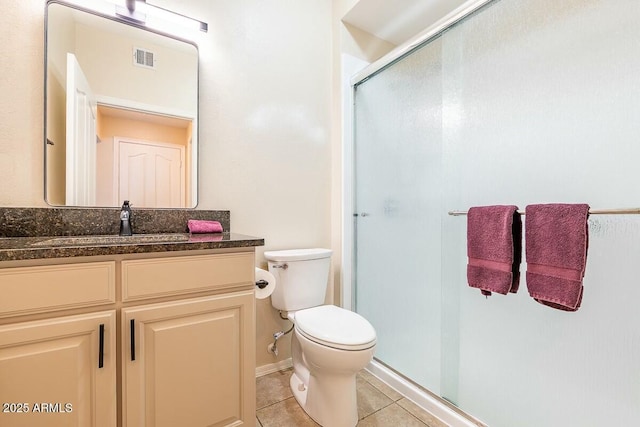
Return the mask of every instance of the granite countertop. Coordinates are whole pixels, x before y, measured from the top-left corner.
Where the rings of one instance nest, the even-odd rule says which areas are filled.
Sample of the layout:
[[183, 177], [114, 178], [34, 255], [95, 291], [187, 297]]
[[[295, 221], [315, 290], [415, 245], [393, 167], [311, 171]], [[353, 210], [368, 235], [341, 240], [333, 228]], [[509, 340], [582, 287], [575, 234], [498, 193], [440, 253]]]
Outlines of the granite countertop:
[[260, 246], [264, 246], [264, 239], [230, 232], [209, 234], [166, 233], [152, 234], [135, 234], [129, 237], [113, 235], [52, 236], [26, 237], [8, 237], [0, 238], [0, 261], [10, 261], [68, 257], [92, 256], [126, 254], [231, 248]]
[[[119, 236], [120, 216], [120, 208], [56, 208], [0, 207], [0, 261], [10, 261], [56, 258], [197, 250], [264, 246], [264, 239], [231, 232], [230, 212], [222, 210], [163, 209], [134, 209], [131, 223], [134, 236]], [[217, 221], [226, 232], [207, 234], [189, 234], [187, 224], [190, 219]]]

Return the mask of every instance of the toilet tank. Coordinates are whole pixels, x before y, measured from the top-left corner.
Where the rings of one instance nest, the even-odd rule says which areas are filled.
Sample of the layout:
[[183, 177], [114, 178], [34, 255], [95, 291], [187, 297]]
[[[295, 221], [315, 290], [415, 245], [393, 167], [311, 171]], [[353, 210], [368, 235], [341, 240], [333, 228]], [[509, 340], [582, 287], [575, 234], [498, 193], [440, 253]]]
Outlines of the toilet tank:
[[272, 305], [275, 309], [286, 311], [293, 311], [318, 306], [324, 304], [330, 268], [330, 259], [332, 251], [328, 249], [316, 248], [312, 249], [300, 249], [276, 251], [267, 251], [263, 254], [268, 261], [269, 271], [276, 277], [276, 286], [271, 296]]

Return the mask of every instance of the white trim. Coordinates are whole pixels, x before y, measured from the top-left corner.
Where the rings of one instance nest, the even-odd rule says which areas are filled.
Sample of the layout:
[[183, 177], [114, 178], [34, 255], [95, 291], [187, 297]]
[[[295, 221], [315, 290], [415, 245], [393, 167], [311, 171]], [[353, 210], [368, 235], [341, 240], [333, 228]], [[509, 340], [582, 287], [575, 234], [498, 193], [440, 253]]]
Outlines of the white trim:
[[469, 0], [436, 22], [425, 30], [406, 42], [400, 45], [390, 52], [353, 77], [350, 84], [355, 85], [363, 81], [405, 55], [409, 53], [414, 49], [452, 25], [469, 15], [493, 0]]
[[149, 113], [183, 119], [196, 121], [197, 114], [195, 112], [174, 108], [139, 102], [131, 100], [102, 95], [95, 95], [98, 104], [130, 110]]
[[291, 368], [292, 366], [292, 360], [293, 359], [289, 358], [275, 363], [259, 366], [261, 367], [256, 367], [256, 378], [276, 372]]
[[353, 310], [355, 309], [355, 301], [353, 291], [354, 218], [354, 154], [354, 141], [353, 137], [354, 125], [353, 121], [354, 105], [354, 92], [350, 82], [350, 77], [366, 67], [369, 63], [353, 56], [343, 53], [341, 58], [342, 70], [342, 113], [343, 119], [342, 142], [343, 155], [342, 170], [342, 186], [343, 190], [342, 211], [342, 246], [341, 293], [341, 303], [342, 307]]
[[120, 202], [119, 200], [119, 176], [120, 172], [119, 165], [119, 141], [118, 137], [112, 137], [112, 176], [112, 199], [111, 206], [118, 206]]
[[443, 403], [411, 382], [403, 378], [377, 361], [373, 360], [365, 369], [405, 397], [436, 417], [449, 426], [454, 427], [479, 427], [477, 424], [466, 418]]

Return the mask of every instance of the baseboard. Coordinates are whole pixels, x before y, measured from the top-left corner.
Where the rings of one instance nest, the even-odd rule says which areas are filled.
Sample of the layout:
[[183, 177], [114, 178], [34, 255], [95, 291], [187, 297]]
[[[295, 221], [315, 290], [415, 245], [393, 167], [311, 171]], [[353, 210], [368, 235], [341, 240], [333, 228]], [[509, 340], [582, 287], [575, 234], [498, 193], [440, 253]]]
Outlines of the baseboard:
[[292, 367], [292, 360], [293, 359], [289, 358], [275, 363], [259, 366], [261, 367], [256, 367], [256, 377], [260, 377], [268, 374], [287, 369]]
[[408, 399], [438, 418], [446, 424], [452, 427], [476, 427], [486, 425], [478, 421], [472, 421], [472, 417], [466, 417], [461, 410], [452, 408], [445, 402], [409, 381], [384, 365], [374, 359], [365, 369], [374, 375]]

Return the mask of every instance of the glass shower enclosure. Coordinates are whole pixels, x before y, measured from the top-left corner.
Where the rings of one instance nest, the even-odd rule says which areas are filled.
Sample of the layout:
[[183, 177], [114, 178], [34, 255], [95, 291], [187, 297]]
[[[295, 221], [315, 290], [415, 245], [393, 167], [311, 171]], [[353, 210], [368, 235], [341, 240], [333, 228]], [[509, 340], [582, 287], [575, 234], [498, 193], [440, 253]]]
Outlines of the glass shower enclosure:
[[622, 208], [640, 205], [640, 142], [640, 2], [628, 0], [501, 0], [492, 2], [438, 34], [393, 63], [354, 83], [355, 309], [372, 323], [378, 334], [376, 359], [416, 384], [452, 402], [493, 427], [633, 425], [640, 417], [640, 315], [635, 302], [640, 300], [640, 283], [634, 267], [640, 259], [640, 215], [590, 216], [590, 241], [582, 307], [575, 313], [560, 312], [535, 302], [528, 294], [523, 273], [518, 294], [485, 296], [466, 284], [466, 217], [449, 216], [447, 212], [481, 205], [551, 203], [588, 203], [594, 208]]
[[[357, 267], [356, 310], [373, 323], [378, 335], [377, 357], [390, 366], [403, 366], [402, 372], [436, 393], [440, 391], [441, 323], [441, 265], [440, 238], [441, 145], [433, 142], [441, 140], [440, 40], [436, 40], [358, 87], [355, 94], [355, 117], [356, 135], [355, 152], [356, 207], [358, 212], [356, 233]], [[417, 79], [421, 75], [430, 77]], [[410, 105], [417, 108], [404, 108]]]

